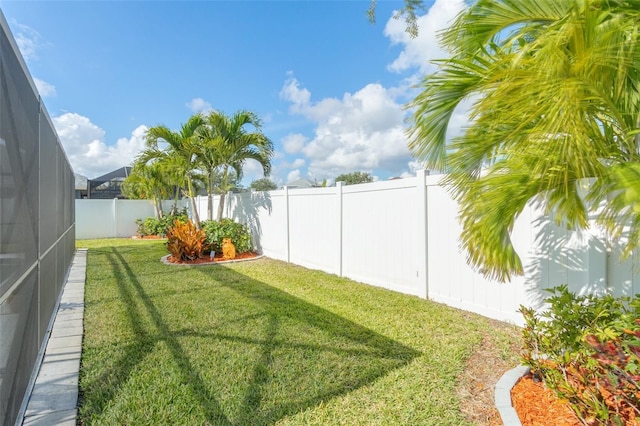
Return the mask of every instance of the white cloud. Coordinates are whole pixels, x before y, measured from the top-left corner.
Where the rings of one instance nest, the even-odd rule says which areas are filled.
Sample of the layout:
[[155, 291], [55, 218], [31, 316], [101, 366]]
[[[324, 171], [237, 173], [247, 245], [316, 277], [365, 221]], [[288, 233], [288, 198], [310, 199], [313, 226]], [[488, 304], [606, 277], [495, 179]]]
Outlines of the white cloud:
[[[426, 73], [434, 72], [437, 68], [429, 61], [449, 57], [439, 45], [436, 33], [448, 26], [466, 6], [464, 0], [437, 0], [426, 14], [418, 18], [419, 36], [412, 39], [406, 31], [405, 21], [390, 18], [383, 31], [393, 44], [401, 46], [401, 54], [388, 66], [388, 70], [396, 73], [412, 71], [412, 75], [405, 76], [395, 87], [384, 87], [379, 84], [369, 84], [354, 93], [345, 93], [341, 98], [331, 97], [313, 101], [311, 92], [296, 79], [292, 72], [288, 72], [280, 94], [281, 98], [290, 102], [289, 113], [301, 115], [315, 124], [314, 137], [308, 138], [298, 134], [287, 136], [283, 141], [284, 151], [290, 154], [303, 153], [308, 159], [307, 177], [319, 180], [330, 179], [342, 173], [357, 171], [366, 171], [376, 175], [406, 176], [413, 175], [419, 166], [408, 151], [405, 118], [410, 111], [403, 110], [403, 104], [414, 98], [417, 93], [415, 87]], [[464, 101], [456, 110], [450, 121], [448, 137], [459, 135], [469, 123], [468, 112], [471, 101]], [[300, 173], [301, 169], [297, 168], [288, 174]]]
[[308, 141], [307, 137], [301, 134], [297, 133], [298, 134], [290, 134], [286, 136], [283, 140], [283, 146], [286, 153], [293, 154], [300, 152], [304, 146], [304, 144]]
[[39, 93], [41, 97], [48, 97], [53, 96], [57, 93], [56, 92], [55, 86], [37, 78], [34, 78], [34, 82]]
[[404, 179], [405, 178], [413, 177], [415, 176], [417, 171], [424, 168], [422, 164], [416, 161], [410, 161], [407, 165], [409, 170], [404, 172], [399, 176]]
[[287, 177], [286, 182], [291, 182], [302, 178], [301, 171], [300, 172], [299, 168], [288, 173]]
[[292, 102], [291, 112], [295, 113], [299, 113], [309, 107], [311, 94], [307, 89], [300, 89], [298, 80], [290, 76], [285, 83], [280, 93], [281, 97], [286, 100]]
[[213, 110], [212, 105], [208, 102], [201, 98], [195, 98], [185, 104], [192, 112], [197, 113], [201, 112], [205, 114], [209, 113]]
[[301, 158], [296, 158], [291, 164], [291, 168], [298, 168], [302, 167], [306, 164], [306, 160]]
[[[415, 70], [414, 74], [404, 79], [397, 88], [390, 89], [391, 95], [400, 98], [412, 98], [416, 96], [416, 89], [425, 74], [429, 74], [437, 71], [437, 66], [429, 61], [436, 59], [444, 59], [451, 56], [440, 47], [437, 34], [451, 24], [458, 14], [466, 8], [465, 0], [436, 0], [426, 14], [418, 18], [419, 32], [417, 38], [412, 38], [405, 31], [406, 27], [404, 21], [390, 18], [383, 33], [390, 38], [392, 44], [402, 45], [402, 50], [398, 57], [388, 66], [389, 71], [398, 72]], [[470, 124], [469, 113], [476, 98], [463, 100], [456, 108], [449, 121], [447, 132], [447, 140], [463, 134], [465, 128]], [[415, 172], [409, 163], [409, 173]]]
[[91, 179], [102, 175], [118, 168], [131, 165], [134, 159], [145, 146], [144, 136], [147, 130], [147, 126], [141, 125], [134, 129], [130, 138], [123, 137], [117, 140], [115, 145], [107, 145], [104, 140], [105, 136], [105, 131], [90, 121], [87, 117], [74, 113], [66, 113], [52, 119], [56, 130], [74, 171]]
[[29, 26], [12, 21], [12, 30], [19, 49], [26, 62], [37, 58], [37, 52], [44, 44], [39, 33]]
[[270, 178], [275, 182], [279, 184], [284, 184], [282, 183], [287, 182], [291, 179], [283, 179], [282, 177], [286, 175], [291, 173], [292, 170], [295, 171], [301, 176], [301, 169], [307, 164], [307, 160], [303, 158], [297, 158], [292, 161], [288, 161], [282, 156], [275, 156], [274, 159], [280, 160], [276, 162], [272, 162], [272, 170]]
[[404, 115], [401, 105], [396, 102], [387, 89], [378, 84], [369, 84], [357, 92], [344, 94], [342, 99], [326, 98], [315, 103], [311, 102], [311, 93], [300, 85], [295, 78], [290, 77], [285, 82], [282, 92], [283, 97], [293, 103], [291, 111], [302, 115], [316, 123], [315, 136], [311, 141], [305, 142], [301, 150], [309, 160], [308, 174], [312, 178], [320, 180], [332, 178], [342, 173], [364, 170], [383, 169], [391, 173], [398, 173], [405, 169], [407, 163], [411, 158], [404, 133]]
[[419, 32], [417, 37], [413, 38], [406, 32], [406, 23], [401, 19], [389, 18], [383, 33], [390, 38], [392, 43], [403, 45], [403, 49], [399, 56], [388, 66], [389, 71], [400, 72], [416, 67], [423, 73], [429, 73], [435, 71], [436, 67], [428, 62], [434, 59], [442, 59], [449, 56], [439, 45], [437, 33], [450, 25], [453, 20], [466, 6], [464, 0], [436, 0], [426, 15], [420, 16], [418, 20]]

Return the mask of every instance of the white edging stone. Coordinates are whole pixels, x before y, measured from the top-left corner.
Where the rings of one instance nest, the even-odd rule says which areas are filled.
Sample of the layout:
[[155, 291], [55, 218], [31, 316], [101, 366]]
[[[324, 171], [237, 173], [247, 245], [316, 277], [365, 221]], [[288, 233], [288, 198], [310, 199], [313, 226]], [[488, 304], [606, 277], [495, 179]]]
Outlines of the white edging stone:
[[165, 255], [160, 259], [162, 263], [173, 266], [207, 266], [223, 264], [231, 263], [235, 263], [256, 260], [265, 256], [261, 254], [254, 257], [241, 259], [234, 259], [230, 260], [202, 263], [188, 264], [190, 263], [173, 263], [168, 261], [168, 257], [171, 255]]
[[523, 426], [512, 404], [511, 395], [511, 390], [520, 379], [530, 371], [531, 368], [521, 365], [506, 372], [503, 375], [497, 383], [495, 389], [495, 404], [505, 426]]

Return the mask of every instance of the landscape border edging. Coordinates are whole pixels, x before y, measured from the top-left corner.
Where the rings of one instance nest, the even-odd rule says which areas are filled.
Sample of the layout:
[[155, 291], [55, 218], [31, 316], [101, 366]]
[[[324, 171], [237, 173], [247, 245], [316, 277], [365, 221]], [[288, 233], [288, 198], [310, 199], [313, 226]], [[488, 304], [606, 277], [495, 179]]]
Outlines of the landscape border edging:
[[161, 257], [160, 261], [165, 264], [172, 266], [208, 266], [224, 264], [250, 261], [259, 259], [264, 257], [264, 254], [260, 254], [254, 257], [242, 259], [236, 259], [221, 261], [212, 262], [204, 263], [196, 263], [192, 264], [184, 263], [173, 263], [168, 261], [168, 257], [171, 255], [166, 255]]
[[520, 379], [530, 371], [529, 367], [522, 365], [520, 365], [504, 373], [497, 383], [495, 389], [495, 405], [505, 426], [523, 426], [516, 411], [512, 405], [511, 392], [512, 389]]

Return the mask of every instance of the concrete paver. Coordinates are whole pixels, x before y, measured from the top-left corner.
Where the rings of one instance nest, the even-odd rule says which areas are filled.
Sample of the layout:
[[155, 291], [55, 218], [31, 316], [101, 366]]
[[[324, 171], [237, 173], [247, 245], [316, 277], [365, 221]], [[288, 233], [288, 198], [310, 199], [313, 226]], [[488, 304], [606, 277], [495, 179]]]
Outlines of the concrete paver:
[[78, 249], [76, 253], [64, 288], [51, 332], [33, 389], [31, 393], [22, 424], [30, 426], [41, 425], [52, 425], [75, 426], [77, 415], [79, 369], [83, 334], [84, 298], [84, 286], [86, 274], [86, 249]]

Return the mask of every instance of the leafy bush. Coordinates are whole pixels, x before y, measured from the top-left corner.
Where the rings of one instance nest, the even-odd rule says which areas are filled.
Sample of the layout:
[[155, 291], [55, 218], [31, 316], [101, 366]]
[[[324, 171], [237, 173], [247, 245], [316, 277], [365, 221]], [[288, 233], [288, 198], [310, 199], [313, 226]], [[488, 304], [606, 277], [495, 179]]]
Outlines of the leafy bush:
[[137, 234], [142, 237], [153, 235], [163, 235], [166, 233], [161, 232], [162, 228], [161, 220], [154, 217], [149, 217], [145, 219], [138, 219], [134, 222], [138, 225]]
[[167, 232], [167, 248], [173, 257], [182, 261], [198, 259], [204, 255], [209, 246], [206, 240], [206, 235], [202, 230], [198, 230], [191, 221], [183, 222], [177, 219]]
[[211, 250], [220, 253], [222, 252], [222, 242], [224, 238], [230, 238], [235, 247], [238, 254], [253, 251], [253, 245], [251, 235], [247, 226], [233, 221], [233, 220], [226, 218], [219, 221], [204, 221], [201, 225], [207, 237], [207, 241], [211, 246]]
[[134, 222], [138, 225], [137, 231], [138, 235], [142, 236], [157, 235], [163, 236], [167, 234], [167, 230], [173, 225], [176, 220], [179, 220], [186, 223], [189, 219], [186, 209], [182, 209], [181, 211], [175, 214], [167, 214], [159, 219], [155, 217], [149, 217], [145, 219], [138, 219]]
[[633, 299], [627, 297], [617, 298], [610, 295], [600, 296], [578, 296], [568, 291], [567, 285], [548, 290], [553, 294], [545, 300], [549, 303], [549, 310], [539, 314], [532, 309], [521, 306], [520, 310], [524, 317], [526, 325], [523, 331], [524, 344], [523, 363], [531, 368], [533, 374], [542, 380], [561, 397], [568, 400], [576, 413], [586, 425], [597, 424], [616, 425], [635, 424], [640, 418], [640, 294]]

